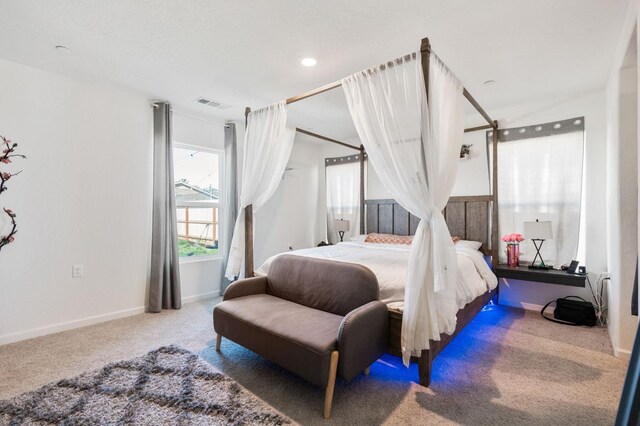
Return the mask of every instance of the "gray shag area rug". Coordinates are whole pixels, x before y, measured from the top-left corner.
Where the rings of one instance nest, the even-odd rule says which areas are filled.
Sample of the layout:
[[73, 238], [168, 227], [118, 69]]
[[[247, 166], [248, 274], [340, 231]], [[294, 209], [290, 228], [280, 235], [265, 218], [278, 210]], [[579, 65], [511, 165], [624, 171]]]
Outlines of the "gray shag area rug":
[[274, 425], [289, 424], [293, 422], [251, 394], [237, 383], [191, 352], [176, 346], [166, 346], [150, 352], [144, 356], [125, 361], [111, 363], [101, 369], [46, 385], [37, 390], [25, 393], [8, 400], [0, 401], [0, 425], [34, 424], [78, 424], [191, 425]]

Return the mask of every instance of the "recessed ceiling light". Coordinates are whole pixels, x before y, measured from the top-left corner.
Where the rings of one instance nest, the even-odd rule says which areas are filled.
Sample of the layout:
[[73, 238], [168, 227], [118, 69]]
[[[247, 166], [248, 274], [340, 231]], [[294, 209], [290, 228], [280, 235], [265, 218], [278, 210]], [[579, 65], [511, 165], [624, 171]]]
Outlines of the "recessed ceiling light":
[[300, 61], [303, 66], [308, 67], [312, 67], [316, 65], [317, 64], [317, 60], [315, 58], [311, 57], [307, 57], [305, 58], [304, 58]]
[[488, 80], [483, 83], [486, 86], [490, 86], [496, 83], [496, 81], [494, 80]]
[[54, 48], [59, 52], [65, 54], [67, 54], [72, 53], [70, 49], [67, 47], [63, 45], [58, 45]]

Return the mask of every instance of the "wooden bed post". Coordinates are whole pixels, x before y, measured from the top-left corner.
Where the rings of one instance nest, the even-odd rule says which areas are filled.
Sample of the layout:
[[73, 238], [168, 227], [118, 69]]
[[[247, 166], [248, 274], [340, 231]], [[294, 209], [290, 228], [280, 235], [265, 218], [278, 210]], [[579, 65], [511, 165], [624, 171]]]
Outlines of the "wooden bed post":
[[493, 149], [492, 156], [492, 161], [493, 165], [492, 170], [492, 193], [493, 197], [492, 206], [492, 229], [491, 233], [492, 255], [492, 265], [495, 269], [499, 263], [499, 240], [498, 217], [498, 179], [497, 175], [498, 171], [497, 162], [498, 126], [498, 122], [494, 121], [494, 127], [492, 135], [492, 145]]
[[360, 164], [360, 234], [363, 235], [365, 234], [365, 167], [364, 163], [365, 159], [365, 147], [361, 144], [359, 148], [360, 152], [360, 158], [359, 156]]
[[245, 207], [245, 278], [249, 278], [254, 276], [253, 242], [253, 205], [249, 205]]
[[[251, 204], [245, 207], [245, 274], [245, 278], [254, 277], [254, 259], [253, 252], [254, 254], [253, 240], [254, 242], [253, 233], [253, 206]], [[245, 112], [245, 133], [247, 132], [248, 122], [248, 116], [251, 111], [250, 107], [246, 107]]]
[[425, 84], [427, 102], [429, 99], [429, 72], [430, 54], [431, 48], [429, 39], [426, 37], [421, 40], [421, 49], [420, 47], [422, 66]]
[[[422, 386], [428, 387], [431, 379], [431, 368], [432, 362], [431, 339], [429, 342], [429, 349], [422, 350], [418, 360], [419, 382]], [[429, 39], [426, 37], [421, 40], [421, 46], [420, 50], [421, 54], [421, 59], [426, 95], [427, 104], [429, 100], [429, 73], [431, 48]]]
[[[498, 194], [498, 156], [497, 152], [498, 146], [498, 120], [493, 121], [492, 145], [493, 149], [492, 156], [493, 167], [492, 176], [492, 193], [493, 197], [492, 206], [492, 221], [491, 219], [492, 229], [491, 241], [492, 247], [492, 265], [494, 274], [499, 263], [499, 239]], [[499, 290], [499, 284], [496, 287], [496, 297], [495, 304], [499, 304], [500, 291]]]

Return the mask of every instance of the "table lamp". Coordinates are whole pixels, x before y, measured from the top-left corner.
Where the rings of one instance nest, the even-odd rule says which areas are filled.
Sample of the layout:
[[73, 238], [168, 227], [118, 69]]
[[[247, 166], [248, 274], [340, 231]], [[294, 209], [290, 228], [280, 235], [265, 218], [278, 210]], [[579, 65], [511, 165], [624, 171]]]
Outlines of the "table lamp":
[[340, 237], [340, 241], [342, 242], [343, 240], [344, 234], [350, 230], [350, 221], [341, 219], [339, 220], [335, 220], [334, 223], [335, 230], [337, 231]]
[[[551, 221], [541, 221], [537, 220], [534, 222], [523, 222], [524, 236], [532, 240], [537, 252], [531, 264], [528, 268], [533, 269], [546, 270], [550, 269], [544, 262], [540, 252], [541, 247], [545, 240], [553, 238], [552, 225]], [[536, 261], [539, 256], [540, 262], [536, 266]]]

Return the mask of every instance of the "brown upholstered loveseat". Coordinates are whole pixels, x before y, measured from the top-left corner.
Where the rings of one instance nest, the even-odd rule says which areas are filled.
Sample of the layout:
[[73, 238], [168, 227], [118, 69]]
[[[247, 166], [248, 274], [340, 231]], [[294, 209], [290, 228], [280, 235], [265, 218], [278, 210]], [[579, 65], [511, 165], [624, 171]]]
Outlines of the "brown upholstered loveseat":
[[369, 370], [369, 366], [385, 352], [388, 342], [388, 315], [386, 305], [378, 300], [379, 289], [376, 277], [368, 268], [356, 264], [336, 262], [283, 254], [272, 261], [267, 277], [257, 277], [240, 280], [229, 286], [224, 294], [224, 300], [214, 308], [214, 328], [217, 334], [216, 350], [220, 349], [221, 336], [227, 338], [257, 353], [319, 386], [326, 386], [324, 416], [329, 418], [336, 375], [347, 380]]

